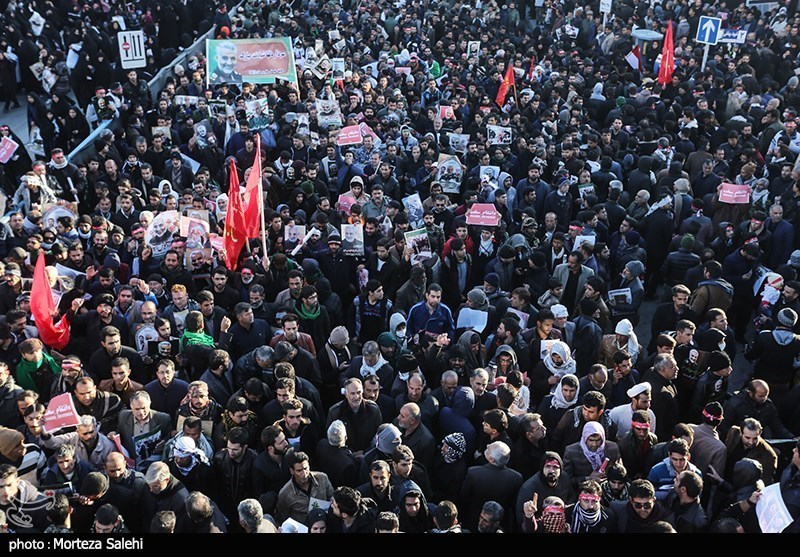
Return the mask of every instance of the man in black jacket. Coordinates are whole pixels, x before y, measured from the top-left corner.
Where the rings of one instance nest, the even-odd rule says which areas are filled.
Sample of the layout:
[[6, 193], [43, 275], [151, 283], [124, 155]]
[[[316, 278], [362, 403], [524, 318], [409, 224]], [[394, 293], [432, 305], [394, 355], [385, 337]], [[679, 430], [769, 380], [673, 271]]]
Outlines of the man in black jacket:
[[327, 522], [329, 532], [340, 533], [375, 533], [375, 521], [378, 511], [376, 503], [370, 498], [362, 497], [359, 491], [347, 486], [340, 486], [334, 490], [332, 503], [328, 511]]
[[[244, 499], [257, 496], [253, 488], [253, 468], [257, 456], [254, 450], [248, 448], [248, 434], [242, 429], [237, 427], [230, 430], [227, 441], [227, 447], [218, 451], [214, 456], [212, 468], [217, 484], [216, 495], [215, 499], [226, 516], [236, 516], [236, 510], [238, 503]], [[235, 525], [231, 522], [231, 530], [236, 531]]]
[[672, 289], [672, 301], [658, 305], [652, 317], [651, 332], [651, 339], [648, 345], [648, 352], [653, 353], [655, 350], [655, 345], [658, 335], [666, 331], [672, 331], [676, 330], [676, 325], [680, 320], [687, 319], [697, 324], [698, 317], [692, 309], [687, 304], [691, 292], [687, 287], [682, 284], [676, 284]]
[[584, 298], [579, 302], [580, 315], [573, 320], [575, 331], [573, 340], [574, 354], [577, 366], [577, 373], [580, 378], [587, 374], [591, 366], [598, 361], [599, 348], [603, 334], [602, 330], [597, 321], [600, 311], [597, 303], [588, 298]]
[[677, 389], [674, 382], [678, 374], [678, 366], [673, 356], [669, 354], [661, 354], [656, 357], [653, 368], [645, 373], [641, 380], [649, 382], [652, 387], [652, 396], [651, 409], [658, 416], [656, 432], [659, 441], [668, 441], [673, 429], [678, 422], [680, 411], [677, 396]]

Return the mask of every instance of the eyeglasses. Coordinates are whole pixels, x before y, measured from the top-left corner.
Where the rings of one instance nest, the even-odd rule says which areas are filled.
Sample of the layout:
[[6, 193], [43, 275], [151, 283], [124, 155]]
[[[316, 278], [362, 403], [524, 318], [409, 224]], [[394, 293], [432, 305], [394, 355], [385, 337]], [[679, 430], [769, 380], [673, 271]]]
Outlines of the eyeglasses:
[[654, 504], [652, 500], [644, 503], [635, 502], [632, 502], [634, 509], [639, 510], [648, 510], [652, 509]]

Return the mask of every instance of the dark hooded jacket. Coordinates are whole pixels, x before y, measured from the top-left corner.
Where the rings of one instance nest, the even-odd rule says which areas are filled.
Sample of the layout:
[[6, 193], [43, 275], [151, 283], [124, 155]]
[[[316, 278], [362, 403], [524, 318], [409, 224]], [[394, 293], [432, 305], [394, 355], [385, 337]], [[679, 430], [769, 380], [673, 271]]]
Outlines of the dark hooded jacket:
[[[563, 460], [558, 453], [551, 451], [546, 451], [542, 459], [542, 464], [539, 471], [523, 483], [519, 490], [515, 505], [516, 515], [519, 519], [515, 525], [515, 529], [519, 528], [524, 517], [523, 504], [532, 499], [534, 494], [538, 495], [539, 506], [548, 496], [556, 496], [560, 498], [568, 505], [576, 502], [577, 498], [571, 480], [564, 471]], [[549, 485], [544, 476], [544, 466], [546, 461], [556, 460], [561, 468], [561, 475], [554, 486]]]
[[[407, 480], [398, 487], [398, 505], [396, 512], [400, 521], [400, 531], [404, 533], [410, 533], [414, 534], [425, 533], [434, 527], [433, 517], [425, 496], [421, 488], [414, 481]], [[404, 505], [404, 497], [409, 494], [416, 494], [420, 499], [421, 505], [417, 516], [413, 517], [409, 516]]]
[[439, 437], [442, 438], [451, 433], [460, 432], [464, 435], [467, 447], [466, 454], [469, 455], [473, 453], [477, 445], [477, 433], [472, 424], [469, 417], [473, 410], [475, 403], [474, 393], [470, 387], [460, 387], [456, 389], [451, 406], [440, 408], [438, 416], [438, 425]]

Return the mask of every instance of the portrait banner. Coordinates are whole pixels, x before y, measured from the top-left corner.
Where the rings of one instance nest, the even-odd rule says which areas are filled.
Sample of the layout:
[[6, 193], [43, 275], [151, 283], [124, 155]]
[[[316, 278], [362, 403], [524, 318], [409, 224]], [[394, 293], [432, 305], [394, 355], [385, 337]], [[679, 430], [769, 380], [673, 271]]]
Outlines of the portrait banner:
[[273, 83], [276, 78], [296, 83], [297, 77], [291, 38], [285, 37], [268, 38], [225, 40], [207, 40], [206, 47], [208, 85], [217, 85], [221, 83], [230, 83], [240, 85], [244, 82], [255, 83]]

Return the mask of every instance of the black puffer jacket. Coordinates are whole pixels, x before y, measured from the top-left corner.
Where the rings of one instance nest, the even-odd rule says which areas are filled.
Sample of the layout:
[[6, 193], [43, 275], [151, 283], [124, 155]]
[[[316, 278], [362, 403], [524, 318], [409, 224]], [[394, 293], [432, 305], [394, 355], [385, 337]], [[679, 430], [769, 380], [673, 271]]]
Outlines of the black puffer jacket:
[[671, 252], [667, 257], [662, 267], [662, 272], [668, 285], [673, 286], [683, 282], [687, 271], [701, 262], [698, 255], [685, 248], [681, 248], [676, 251]]

